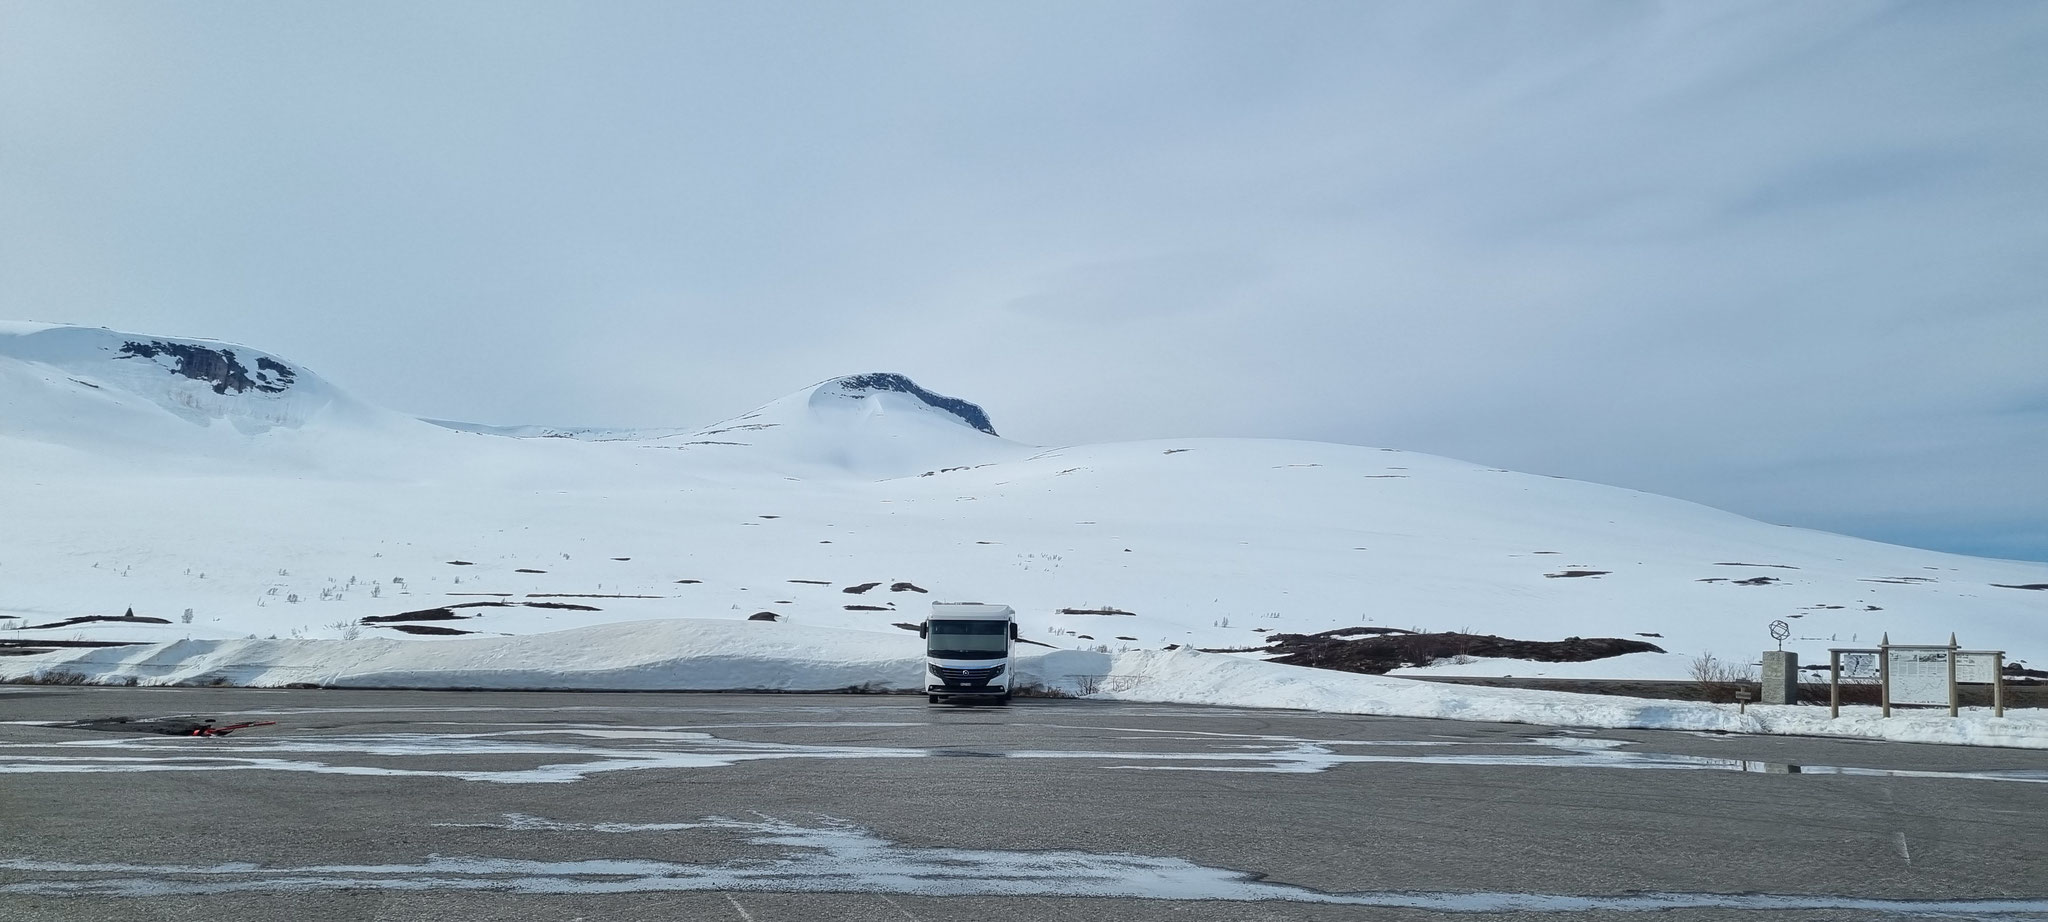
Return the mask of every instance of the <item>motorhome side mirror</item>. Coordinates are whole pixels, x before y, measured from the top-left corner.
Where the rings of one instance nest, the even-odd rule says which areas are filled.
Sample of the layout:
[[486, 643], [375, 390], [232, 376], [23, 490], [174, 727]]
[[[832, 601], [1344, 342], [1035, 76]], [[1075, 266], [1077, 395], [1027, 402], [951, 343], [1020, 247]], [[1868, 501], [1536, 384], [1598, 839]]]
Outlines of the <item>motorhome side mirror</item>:
[[1013, 621], [1009, 626], [1009, 637], [1011, 640], [1015, 640], [1019, 639], [1019, 634], [1018, 625]]
[[926, 639], [928, 636], [929, 628], [928, 623], [921, 623], [918, 627], [918, 634], [921, 639]]

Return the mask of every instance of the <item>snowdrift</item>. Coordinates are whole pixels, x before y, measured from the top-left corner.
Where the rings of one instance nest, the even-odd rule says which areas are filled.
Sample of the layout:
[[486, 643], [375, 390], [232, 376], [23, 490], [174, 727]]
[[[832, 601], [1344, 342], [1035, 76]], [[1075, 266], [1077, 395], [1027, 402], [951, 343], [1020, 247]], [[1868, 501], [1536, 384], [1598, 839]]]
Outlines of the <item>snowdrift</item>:
[[[207, 684], [510, 689], [919, 692], [925, 675], [921, 644], [913, 635], [809, 628], [765, 622], [668, 620], [609, 625], [547, 634], [426, 643], [402, 641], [186, 641], [150, 646], [0, 659], [0, 681], [70, 673], [96, 684]], [[1879, 718], [1874, 707], [1846, 708], [1839, 720], [1814, 707], [1756, 706], [1741, 714], [1732, 706], [1454, 685], [1310, 669], [1179, 649], [1109, 654], [1068, 651], [1022, 654], [1013, 662], [1022, 686], [1106, 700], [1263, 708], [1612, 729], [1658, 729], [1799, 735], [2048, 749], [2048, 713], [2020, 710], [2000, 719], [1976, 708], [1960, 719], [1921, 713]]]

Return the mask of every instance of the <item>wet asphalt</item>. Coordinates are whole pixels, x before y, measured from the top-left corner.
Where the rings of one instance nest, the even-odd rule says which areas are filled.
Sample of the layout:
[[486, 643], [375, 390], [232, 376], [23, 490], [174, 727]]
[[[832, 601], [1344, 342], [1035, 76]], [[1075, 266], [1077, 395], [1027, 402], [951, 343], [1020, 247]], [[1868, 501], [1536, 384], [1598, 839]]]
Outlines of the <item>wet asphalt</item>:
[[[1965, 918], [2048, 919], [2048, 752], [1643, 731], [1568, 731], [1532, 726], [1042, 699], [996, 708], [928, 707], [921, 697], [528, 693], [0, 687], [0, 920], [408, 920], [1231, 919], [1876, 919], [1934, 910]], [[276, 723], [210, 739], [60, 722], [187, 716]]]

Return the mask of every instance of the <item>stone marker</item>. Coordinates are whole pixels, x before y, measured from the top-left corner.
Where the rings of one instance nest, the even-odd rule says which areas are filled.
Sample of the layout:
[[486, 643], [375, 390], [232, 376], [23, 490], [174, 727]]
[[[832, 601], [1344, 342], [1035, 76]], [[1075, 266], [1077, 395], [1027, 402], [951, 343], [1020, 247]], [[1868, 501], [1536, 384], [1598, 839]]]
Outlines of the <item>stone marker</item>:
[[1762, 654], [1761, 704], [1795, 704], [1797, 700], [1797, 681], [1798, 659], [1795, 651], [1767, 651]]

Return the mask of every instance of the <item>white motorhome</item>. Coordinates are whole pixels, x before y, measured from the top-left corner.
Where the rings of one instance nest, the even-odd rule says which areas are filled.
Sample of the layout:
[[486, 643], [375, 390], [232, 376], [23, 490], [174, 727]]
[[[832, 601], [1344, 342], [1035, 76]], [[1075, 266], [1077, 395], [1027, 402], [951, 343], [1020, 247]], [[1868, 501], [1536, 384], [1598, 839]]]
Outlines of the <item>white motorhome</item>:
[[1014, 611], [1008, 605], [935, 602], [928, 620], [918, 629], [927, 646], [926, 684], [929, 704], [946, 700], [981, 701], [1006, 705], [1011, 697], [1012, 677], [1010, 670], [1011, 650], [1017, 634]]

